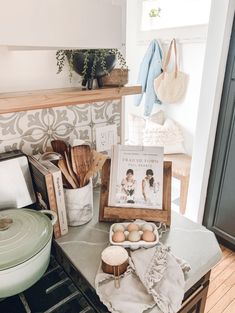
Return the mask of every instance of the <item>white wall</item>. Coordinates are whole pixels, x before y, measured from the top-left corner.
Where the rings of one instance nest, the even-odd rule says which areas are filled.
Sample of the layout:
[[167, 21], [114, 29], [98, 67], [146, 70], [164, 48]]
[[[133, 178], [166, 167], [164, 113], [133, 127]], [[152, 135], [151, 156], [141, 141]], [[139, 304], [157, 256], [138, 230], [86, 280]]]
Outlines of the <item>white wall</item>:
[[0, 47], [0, 92], [7, 92], [31, 90], [44, 89], [78, 86], [79, 77], [75, 72], [72, 83], [70, 83], [68, 70], [64, 69], [60, 74], [56, 74], [57, 70], [55, 54], [56, 50], [15, 50], [10, 50], [6, 47]]
[[13, 0], [0, 0], [0, 45], [22, 46], [59, 47], [82, 48], [120, 48], [122, 43], [122, 11], [120, 6], [127, 0], [112, 1], [108, 0], [40, 0], [23, 0], [19, 1]]
[[[116, 47], [124, 50], [126, 31], [125, 27], [126, 11], [126, 0], [108, 0], [90, 1], [81, 0], [77, 1], [73, 0], [73, 4], [69, 9], [66, 0], [61, 0], [57, 1], [58, 11], [53, 13], [52, 9], [54, 0], [49, 4], [45, 0], [38, 5], [34, 0], [27, 13], [27, 20], [34, 22], [34, 14], [37, 22], [33, 23], [33, 26], [37, 27], [37, 31], [32, 27], [25, 25], [25, 21], [22, 22], [24, 27], [28, 27], [27, 31], [34, 41], [33, 45], [37, 47], [30, 47], [30, 42], [24, 42], [20, 45], [20, 39], [22, 35], [21, 29], [18, 25], [23, 17], [23, 15], [19, 16], [13, 21], [12, 16], [17, 15], [18, 10], [24, 10], [24, 6], [28, 6], [29, 0], [25, 0], [14, 8], [16, 10], [11, 10], [12, 5], [0, 0], [2, 10], [0, 15], [6, 19], [9, 18], [5, 23], [10, 23], [9, 29], [17, 40], [11, 43], [13, 47], [6, 45], [1, 36], [0, 41], [0, 92], [7, 92], [55, 88], [70, 87], [78, 87], [80, 84], [80, 78], [75, 72], [71, 83], [68, 72], [65, 68], [60, 74], [56, 74], [57, 70], [55, 54], [56, 54], [56, 46], [76, 46], [77, 48], [86, 47]], [[46, 11], [48, 27], [55, 28], [58, 22], [58, 13], [63, 16], [60, 27], [52, 37], [60, 42], [55, 43], [49, 35], [43, 23], [43, 29], [38, 21], [40, 14], [46, 13], [42, 7], [49, 5], [51, 14], [55, 14], [54, 19], [48, 17], [48, 13]], [[76, 28], [73, 23], [75, 31], [68, 33], [63, 27], [63, 23], [67, 23], [66, 17], [71, 19], [74, 24], [76, 19], [68, 13], [73, 7], [77, 13], [77, 6], [82, 8], [79, 14], [82, 14], [81, 24], [79, 29], [83, 39], [79, 41], [76, 32]], [[98, 24], [94, 18], [87, 24], [87, 18], [93, 14], [100, 20]], [[7, 39], [11, 40], [11, 35], [4, 32], [6, 25], [2, 29], [2, 33]], [[102, 19], [98, 13], [100, 9], [106, 17]], [[106, 27], [111, 23], [113, 27]], [[98, 4], [99, 10], [95, 10]], [[68, 27], [72, 27], [70, 22]], [[76, 44], [72, 43], [76, 40]], [[4, 23], [4, 18], [1, 22]], [[42, 42], [47, 41], [47, 44]]]
[[223, 83], [226, 63], [235, 8], [235, 0], [226, 0], [222, 1], [212, 0], [212, 4], [210, 20], [208, 31], [207, 47], [205, 57], [205, 64], [202, 78], [200, 99], [198, 111], [198, 115], [194, 146], [188, 197], [186, 216], [195, 221], [202, 222], [206, 197], [209, 176], [214, 143], [215, 136], [220, 104]]
[[[139, 66], [146, 51], [150, 40], [155, 38], [160, 40], [163, 44], [163, 49], [166, 51], [170, 40], [175, 36], [178, 41], [178, 46], [180, 66], [181, 70], [189, 74], [189, 82], [186, 97], [181, 103], [168, 105], [157, 106], [155, 109], [160, 108], [164, 110], [167, 117], [170, 117], [178, 122], [182, 126], [185, 140], [185, 146], [187, 153], [192, 154], [194, 136], [195, 132], [199, 100], [200, 88], [205, 50], [206, 39], [206, 27], [190, 28], [188, 29], [184, 28], [164, 30], [160, 31], [142, 32], [140, 33], [139, 29], [138, 6], [136, 0], [129, 0], [127, 3], [127, 22], [126, 53], [127, 63], [130, 69], [130, 83], [136, 83], [138, 75]], [[143, 114], [143, 105], [137, 108], [133, 104], [133, 98], [129, 97], [126, 102], [125, 110], [126, 122], [125, 126], [126, 132], [125, 138], [128, 139], [128, 132], [127, 117], [129, 112], [141, 115]]]
[[196, 43], [192, 42], [187, 43], [180, 43], [179, 46], [180, 50], [181, 66], [181, 70], [189, 75], [189, 79], [187, 91], [186, 95], [183, 101], [180, 103], [168, 105], [165, 105], [165, 114], [179, 123], [183, 129], [184, 137], [184, 142], [185, 148], [188, 154], [192, 155], [194, 137], [195, 135], [198, 106], [199, 104], [200, 87], [204, 58], [205, 42], [200, 42]]

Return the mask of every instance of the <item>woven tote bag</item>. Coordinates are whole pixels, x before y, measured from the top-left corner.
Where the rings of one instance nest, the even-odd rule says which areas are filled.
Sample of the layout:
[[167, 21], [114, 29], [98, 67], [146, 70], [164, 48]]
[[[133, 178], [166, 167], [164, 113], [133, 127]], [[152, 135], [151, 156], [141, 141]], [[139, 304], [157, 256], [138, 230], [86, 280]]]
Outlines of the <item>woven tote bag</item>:
[[[186, 91], [188, 78], [187, 74], [183, 72], [178, 70], [177, 59], [177, 54], [176, 41], [177, 40], [173, 39], [170, 44], [166, 57], [163, 68], [163, 72], [154, 80], [154, 89], [158, 98], [164, 103], [175, 103], [180, 101], [183, 97]], [[171, 57], [172, 46], [174, 47], [174, 51], [175, 57], [174, 67], [173, 71], [167, 71], [167, 67], [169, 64]]]

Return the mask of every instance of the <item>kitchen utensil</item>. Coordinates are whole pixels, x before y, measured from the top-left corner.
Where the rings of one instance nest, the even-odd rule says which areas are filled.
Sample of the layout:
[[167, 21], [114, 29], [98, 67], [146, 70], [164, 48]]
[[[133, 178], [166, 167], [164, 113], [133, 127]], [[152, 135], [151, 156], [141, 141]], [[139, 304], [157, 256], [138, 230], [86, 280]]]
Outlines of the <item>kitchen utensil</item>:
[[68, 171], [65, 159], [60, 159], [62, 160], [59, 160], [57, 165], [61, 171], [67, 181], [72, 187], [73, 188], [77, 188], [77, 186], [73, 179], [69, 173], [69, 171]]
[[94, 150], [92, 150], [92, 159], [91, 166], [86, 174], [84, 178], [84, 180], [83, 184], [85, 185], [89, 180], [92, 176], [100, 170], [102, 169], [104, 163], [108, 156], [98, 152]]
[[75, 174], [77, 178], [77, 180], [79, 183], [79, 188], [80, 186], [80, 177], [78, 173], [77, 172], [76, 164], [75, 159], [75, 152], [74, 154], [73, 150], [71, 146], [70, 154], [71, 158], [71, 162], [73, 171]]
[[79, 186], [79, 182], [75, 174], [72, 169], [72, 164], [71, 164], [67, 154], [65, 151], [65, 158], [68, 171], [70, 175], [74, 181], [76, 185], [76, 188], [80, 187]]
[[51, 141], [51, 145], [53, 149], [53, 151], [54, 151], [60, 154], [64, 157], [65, 156], [65, 152], [67, 152], [68, 147], [66, 143], [62, 140], [53, 140]]
[[83, 187], [84, 185], [84, 179], [91, 166], [92, 159], [92, 155], [91, 150], [89, 145], [78, 145], [80, 146], [75, 146], [71, 147], [72, 162], [72, 166], [75, 173], [79, 176], [80, 180], [80, 187]]
[[114, 275], [114, 279], [115, 287], [118, 288], [120, 287], [120, 281], [119, 279], [121, 274], [122, 274], [126, 271], [128, 264], [128, 254], [126, 250], [124, 248], [116, 246], [109, 246], [103, 250], [101, 256], [102, 264], [102, 268], [103, 272]]
[[[9, 209], [0, 211], [0, 219], [13, 221], [7, 229], [1, 231], [0, 242], [0, 298], [7, 297], [17, 294], [25, 290], [34, 284], [45, 272], [49, 263], [52, 237], [53, 231], [53, 226], [57, 219], [56, 214], [50, 210], [37, 211], [29, 209]], [[53, 217], [51, 221], [44, 213], [45, 213]]]
[[52, 151], [48, 152], [46, 152], [41, 155], [39, 159], [40, 163], [42, 161], [57, 161], [61, 159], [62, 159], [62, 155], [60, 153]]

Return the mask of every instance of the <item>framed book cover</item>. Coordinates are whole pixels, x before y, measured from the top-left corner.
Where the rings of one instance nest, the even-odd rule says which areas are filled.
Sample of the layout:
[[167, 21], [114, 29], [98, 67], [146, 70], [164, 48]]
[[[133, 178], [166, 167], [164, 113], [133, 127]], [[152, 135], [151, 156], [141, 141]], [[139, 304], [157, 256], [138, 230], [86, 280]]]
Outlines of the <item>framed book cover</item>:
[[163, 201], [163, 147], [157, 147], [129, 146], [123, 145], [113, 146], [111, 160], [112, 158], [109, 191], [109, 199], [108, 204], [109, 206], [151, 209], [162, 209]]

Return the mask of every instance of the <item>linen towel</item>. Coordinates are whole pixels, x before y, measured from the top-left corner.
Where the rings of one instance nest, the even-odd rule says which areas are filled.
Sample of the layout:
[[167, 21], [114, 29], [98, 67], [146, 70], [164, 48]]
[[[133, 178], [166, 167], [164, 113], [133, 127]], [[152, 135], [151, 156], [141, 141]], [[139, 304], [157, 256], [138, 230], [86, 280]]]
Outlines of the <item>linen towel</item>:
[[161, 101], [158, 99], [154, 90], [154, 79], [161, 74], [162, 64], [162, 51], [159, 44], [157, 40], [153, 39], [150, 43], [148, 48], [141, 63], [139, 71], [137, 83], [142, 86], [142, 94], [135, 96], [134, 103], [137, 107], [140, 105], [143, 95], [145, 92], [144, 111], [144, 115], [149, 116], [152, 111], [154, 103], [158, 103], [161, 104]]
[[145, 249], [144, 248], [130, 252], [129, 265], [127, 270], [120, 278], [120, 289], [114, 287], [114, 276], [103, 272], [100, 266], [96, 276], [95, 283], [96, 292], [99, 296], [101, 301], [105, 304], [109, 311], [113, 313], [131, 313], [129, 312], [141, 313], [145, 311], [160, 313], [175, 313], [180, 309], [184, 294], [184, 288], [185, 282], [183, 273], [188, 271], [191, 267], [185, 261], [174, 257], [169, 248], [160, 243], [153, 248]]

